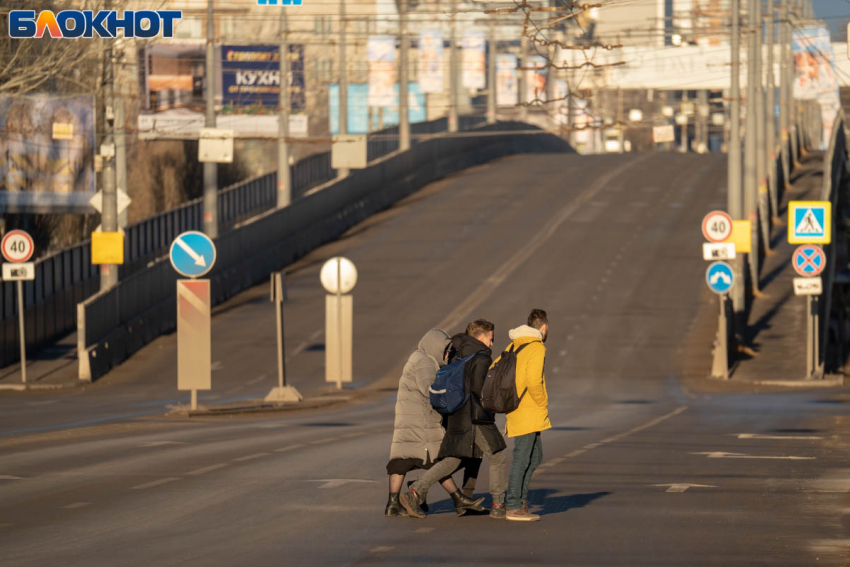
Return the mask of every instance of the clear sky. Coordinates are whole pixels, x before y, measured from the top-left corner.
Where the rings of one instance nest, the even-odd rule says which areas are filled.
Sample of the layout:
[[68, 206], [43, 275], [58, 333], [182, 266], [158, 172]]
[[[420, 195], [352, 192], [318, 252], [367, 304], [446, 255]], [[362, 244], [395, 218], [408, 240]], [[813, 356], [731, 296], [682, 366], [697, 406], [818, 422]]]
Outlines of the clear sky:
[[825, 20], [830, 27], [833, 41], [846, 41], [846, 26], [850, 21], [850, 3], [846, 0], [813, 0], [813, 4], [816, 17]]

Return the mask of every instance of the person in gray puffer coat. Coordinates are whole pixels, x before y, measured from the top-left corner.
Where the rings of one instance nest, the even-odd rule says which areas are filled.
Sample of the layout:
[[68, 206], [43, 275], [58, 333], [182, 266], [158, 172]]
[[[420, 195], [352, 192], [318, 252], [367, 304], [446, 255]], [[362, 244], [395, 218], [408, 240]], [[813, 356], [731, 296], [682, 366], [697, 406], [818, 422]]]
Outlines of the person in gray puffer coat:
[[[435, 380], [436, 372], [446, 363], [450, 338], [447, 333], [439, 329], [432, 329], [421, 340], [416, 351], [409, 357], [400, 379], [395, 414], [394, 430], [390, 458], [386, 468], [389, 476], [389, 497], [385, 511], [385, 516], [407, 516], [406, 510], [399, 504], [399, 495], [406, 473], [417, 469], [429, 469], [436, 461], [445, 432], [442, 423], [442, 416], [430, 406], [429, 389]], [[479, 510], [483, 498], [475, 500], [459, 491], [450, 475], [440, 481], [453, 500], [458, 515], [463, 515], [468, 509]]]

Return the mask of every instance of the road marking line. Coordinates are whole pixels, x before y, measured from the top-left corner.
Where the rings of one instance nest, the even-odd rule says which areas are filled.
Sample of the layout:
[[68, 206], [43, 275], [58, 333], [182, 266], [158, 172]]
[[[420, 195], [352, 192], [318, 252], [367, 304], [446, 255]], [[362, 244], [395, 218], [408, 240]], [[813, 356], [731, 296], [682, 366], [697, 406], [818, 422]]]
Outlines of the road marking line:
[[307, 480], [307, 482], [319, 482], [326, 483], [317, 488], [323, 489], [327, 489], [334, 488], [350, 483], [373, 483], [377, 482], [373, 480], [353, 479], [316, 479], [314, 480]]
[[315, 441], [310, 443], [311, 445], [315, 445], [327, 443], [332, 442], [338, 440], [338, 438], [337, 437], [333, 437], [331, 438]]
[[588, 450], [596, 448], [600, 446], [602, 444], [598, 443], [592, 443], [582, 447], [587, 450]]
[[25, 478], [16, 476], [11, 475], [0, 475], [0, 480], [22, 480]]
[[92, 503], [88, 502], [77, 502], [62, 507], [65, 509], [77, 509], [85, 507], [90, 505]]
[[169, 478], [164, 478], [154, 481], [132, 487], [130, 488], [133, 490], [142, 490], [155, 487], [160, 485], [179, 480], [182, 478], [179, 477], [167, 477]]
[[278, 448], [280, 449], [275, 449], [274, 452], [285, 452], [297, 449], [298, 448], [304, 447], [307, 445], [303, 444], [294, 444], [296, 445], [291, 445], [286, 447]]
[[376, 553], [389, 551], [393, 549], [394, 549], [394, 547], [388, 546], [380, 546], [374, 548], [369, 551], [372, 553]]
[[267, 375], [264, 374], [254, 379], [247, 382], [248, 385], [252, 385], [262, 381], [266, 379]]
[[687, 484], [657, 484], [655, 485], [649, 485], [655, 487], [670, 487], [664, 492], [671, 493], [682, 493], [686, 492], [690, 488], [717, 488], [713, 485]]
[[146, 442], [137, 446], [141, 448], [146, 448], [162, 446], [169, 445], [183, 445], [188, 444], [184, 442], [168, 441], [152, 441], [150, 442]]
[[570, 458], [581, 455], [582, 454], [586, 452], [587, 451], [583, 449], [579, 449], [565, 455], [566, 458]]
[[228, 465], [225, 463], [219, 463], [191, 471], [185, 474], [194, 476], [203, 474], [217, 470]]
[[636, 159], [631, 159], [598, 178], [588, 189], [578, 196], [545, 223], [537, 233], [511, 257], [506, 261], [500, 264], [499, 268], [489, 277], [435, 327], [440, 329], [457, 328], [466, 320], [468, 314], [488, 298], [496, 289], [505, 280], [543, 245], [557, 230], [570, 217], [588, 203], [598, 193], [610, 185], [611, 181], [622, 175], [626, 170], [648, 159], [652, 155], [648, 153]]
[[600, 444], [605, 444], [613, 442], [618, 440], [620, 438], [617, 436], [613, 436], [601, 441]]
[[692, 455], [704, 455], [708, 458], [718, 458], [741, 459], [759, 459], [782, 460], [815, 460], [816, 457], [784, 456], [759, 456], [735, 453], [723, 452], [693, 452]]
[[366, 432], [358, 432], [354, 433], [350, 433], [345, 435], [340, 436], [343, 438], [351, 438], [361, 436], [363, 436], [367, 434]]
[[429, 533], [433, 532], [436, 528], [432, 527], [424, 527], [416, 530], [414, 531], [417, 533]]
[[233, 459], [232, 462], [243, 462], [251, 460], [270, 455], [270, 453], [258, 453], [256, 454], [250, 455], [238, 458]]
[[753, 439], [776, 440], [819, 440], [823, 437], [815, 436], [793, 436], [771, 435], [744, 433], [732, 434], [737, 436], [738, 439]]

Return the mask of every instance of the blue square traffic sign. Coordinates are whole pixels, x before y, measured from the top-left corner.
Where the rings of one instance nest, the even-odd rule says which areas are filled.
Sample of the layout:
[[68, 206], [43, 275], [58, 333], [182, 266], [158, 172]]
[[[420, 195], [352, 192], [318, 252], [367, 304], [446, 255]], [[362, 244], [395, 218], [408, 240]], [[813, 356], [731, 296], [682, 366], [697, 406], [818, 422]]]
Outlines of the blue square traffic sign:
[[789, 205], [788, 240], [792, 244], [829, 244], [831, 240], [831, 203], [827, 201], [791, 201]]

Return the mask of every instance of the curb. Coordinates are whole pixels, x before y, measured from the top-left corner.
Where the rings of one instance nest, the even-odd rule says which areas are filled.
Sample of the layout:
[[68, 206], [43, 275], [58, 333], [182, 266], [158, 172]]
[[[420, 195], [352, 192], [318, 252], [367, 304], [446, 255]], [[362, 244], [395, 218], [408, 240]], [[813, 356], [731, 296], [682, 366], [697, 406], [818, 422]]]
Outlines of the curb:
[[328, 396], [317, 398], [305, 398], [302, 402], [292, 403], [270, 403], [260, 399], [255, 400], [254, 403], [242, 403], [232, 406], [214, 406], [200, 407], [196, 410], [190, 410], [187, 405], [171, 406], [171, 410], [167, 415], [171, 416], [186, 417], [230, 416], [230, 415], [276, 413], [323, 408], [340, 403], [351, 401], [356, 396]]
[[80, 385], [75, 383], [73, 384], [0, 384], [0, 391], [16, 391], [20, 392], [25, 391], [43, 391], [58, 390], [78, 387]]
[[829, 388], [843, 386], [844, 384], [844, 377], [830, 380], [765, 380], [751, 382], [754, 384], [769, 386], [776, 386], [794, 388]]

